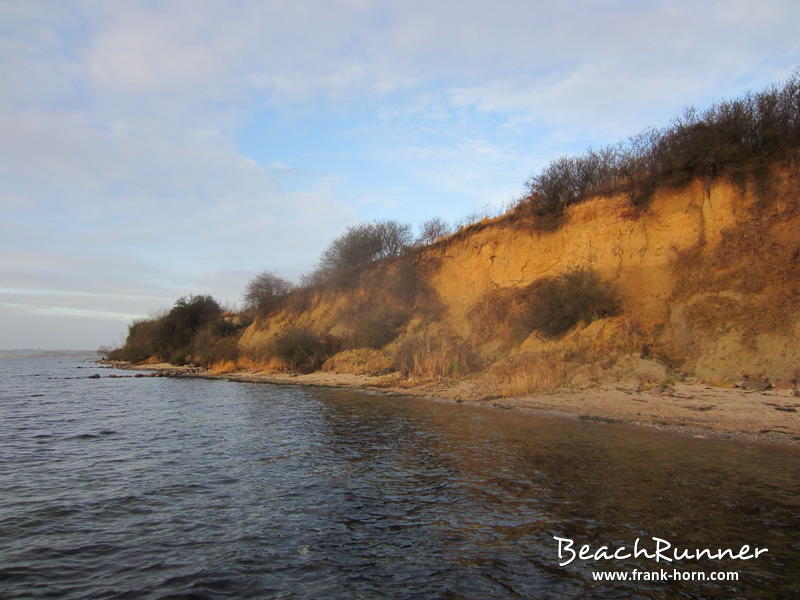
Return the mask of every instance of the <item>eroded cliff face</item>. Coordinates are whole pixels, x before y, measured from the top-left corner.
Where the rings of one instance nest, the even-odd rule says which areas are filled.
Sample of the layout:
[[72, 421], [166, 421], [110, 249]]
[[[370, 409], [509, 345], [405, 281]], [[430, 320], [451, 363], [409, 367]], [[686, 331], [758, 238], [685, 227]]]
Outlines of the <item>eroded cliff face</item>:
[[[790, 380], [800, 365], [800, 189], [796, 169], [780, 169], [764, 177], [736, 184], [720, 177], [710, 182], [696, 180], [686, 187], [658, 189], [647, 207], [633, 207], [626, 196], [593, 199], [568, 208], [562, 223], [552, 231], [542, 231], [518, 214], [483, 222], [413, 254], [409, 259], [378, 265], [365, 272], [354, 286], [332, 286], [306, 295], [278, 313], [251, 325], [240, 340], [240, 349], [255, 365], [273, 339], [288, 327], [306, 327], [335, 339], [352, 338], [352, 314], [385, 309], [384, 315], [404, 315], [397, 337], [381, 350], [347, 351], [327, 362], [327, 369], [388, 371], [397, 366], [398, 352], [408, 352], [413, 338], [431, 354], [437, 337], [451, 340], [436, 352], [459, 356], [459, 344], [466, 346], [474, 362], [460, 371], [478, 371], [477, 379], [504, 385], [508, 394], [564, 385], [589, 385], [604, 379], [628, 379], [654, 382], [680, 372], [711, 380], [735, 380], [747, 375], [778, 380]], [[487, 299], [508, 290], [521, 289], [545, 277], [556, 276], [575, 267], [590, 267], [616, 286], [623, 308], [617, 316], [577, 326], [559, 339], [547, 339], [535, 333], [524, 339], [510, 337], [503, 327], [503, 314], [490, 314]], [[409, 260], [413, 264], [415, 281], [406, 281]], [[400, 290], [386, 291], [393, 281]], [[509, 305], [497, 304], [499, 312]]]

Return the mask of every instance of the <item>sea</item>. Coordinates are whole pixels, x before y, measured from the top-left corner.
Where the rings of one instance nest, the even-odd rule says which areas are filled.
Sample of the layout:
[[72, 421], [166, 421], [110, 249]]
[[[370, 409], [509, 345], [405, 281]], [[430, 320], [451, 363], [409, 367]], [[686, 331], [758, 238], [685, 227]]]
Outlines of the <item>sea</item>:
[[776, 599], [800, 597], [800, 450], [793, 446], [675, 435], [643, 427], [345, 390], [184, 378], [150, 378], [98, 365], [91, 357], [0, 359], [0, 598], [5, 599], [434, 599]]

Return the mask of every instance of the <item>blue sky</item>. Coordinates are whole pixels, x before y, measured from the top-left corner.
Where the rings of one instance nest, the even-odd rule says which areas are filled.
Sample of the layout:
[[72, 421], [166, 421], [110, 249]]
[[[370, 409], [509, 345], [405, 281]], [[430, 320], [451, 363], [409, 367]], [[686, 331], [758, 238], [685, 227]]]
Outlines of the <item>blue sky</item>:
[[399, 1], [347, 0], [276, 2], [66, 0], [59, 3], [0, 0], [0, 256], [0, 347], [90, 348], [122, 341], [129, 321], [170, 306], [181, 294], [206, 293], [233, 305], [249, 279], [267, 269], [293, 280], [313, 267], [322, 248], [347, 226], [368, 219], [395, 218], [416, 224], [436, 215], [452, 222], [486, 207], [497, 209], [521, 194], [525, 179], [555, 157], [618, 140], [651, 125], [664, 125], [686, 105], [703, 105], [784, 79], [800, 64], [800, 5], [794, 1], [646, 2], [603, 0], [577, 2]]

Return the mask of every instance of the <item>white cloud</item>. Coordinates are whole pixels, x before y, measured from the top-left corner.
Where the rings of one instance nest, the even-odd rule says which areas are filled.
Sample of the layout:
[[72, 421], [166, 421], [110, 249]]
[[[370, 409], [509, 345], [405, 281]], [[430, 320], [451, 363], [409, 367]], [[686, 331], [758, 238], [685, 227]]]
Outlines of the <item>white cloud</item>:
[[[566, 4], [521, 1], [300, 1], [291, 3], [244, 0], [234, 3], [182, 0], [157, 3], [88, 0], [67, 3], [37, 2], [0, 3], [0, 78], [0, 178], [2, 275], [5, 287], [45, 290], [51, 307], [104, 314], [125, 301], [124, 314], [140, 314], [191, 290], [235, 298], [248, 274], [270, 267], [292, 278], [311, 266], [323, 245], [345, 225], [392, 208], [462, 214], [488, 202], [497, 204], [516, 194], [530, 171], [547, 159], [576, 146], [609, 141], [669, 117], [680, 106], [757, 87], [788, 74], [800, 58], [800, 4], [774, 0], [696, 3], [681, 0], [667, 2], [585, 1]], [[284, 152], [266, 130], [263, 145], [275, 145], [260, 164], [237, 147], [241, 131], [259, 111], [303, 119], [318, 115], [340, 134], [316, 155], [312, 140], [307, 163]], [[351, 166], [360, 160], [394, 175], [384, 184]], [[59, 294], [77, 290], [102, 294], [103, 302], [83, 297], [66, 301]], [[462, 198], [457, 205], [432, 207], [436, 195]], [[16, 303], [39, 306], [30, 294]]]

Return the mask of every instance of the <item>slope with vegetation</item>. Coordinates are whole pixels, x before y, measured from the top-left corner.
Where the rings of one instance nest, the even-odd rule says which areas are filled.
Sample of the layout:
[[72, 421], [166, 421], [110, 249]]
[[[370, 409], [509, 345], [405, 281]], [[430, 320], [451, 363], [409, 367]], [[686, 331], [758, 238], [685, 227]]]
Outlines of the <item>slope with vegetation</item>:
[[528, 181], [528, 194], [506, 214], [467, 225], [454, 233], [440, 220], [429, 221], [415, 239], [409, 226], [390, 221], [364, 224], [349, 228], [324, 251], [316, 270], [294, 287], [269, 272], [255, 278], [247, 289], [245, 313], [231, 316], [210, 308], [205, 297], [182, 299], [167, 315], [132, 325], [127, 343], [114, 354], [129, 361], [152, 357], [203, 364], [218, 370], [323, 370], [381, 375], [415, 381], [447, 377], [466, 378], [472, 385], [507, 396], [564, 386], [586, 386], [609, 381], [649, 384], [687, 375], [725, 382], [746, 376], [789, 381], [800, 366], [800, 265], [800, 181], [797, 164], [800, 141], [800, 78], [796, 76], [781, 86], [715, 105], [703, 112], [689, 111], [664, 130], [650, 130], [616, 146], [558, 160]]

